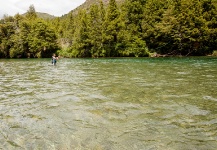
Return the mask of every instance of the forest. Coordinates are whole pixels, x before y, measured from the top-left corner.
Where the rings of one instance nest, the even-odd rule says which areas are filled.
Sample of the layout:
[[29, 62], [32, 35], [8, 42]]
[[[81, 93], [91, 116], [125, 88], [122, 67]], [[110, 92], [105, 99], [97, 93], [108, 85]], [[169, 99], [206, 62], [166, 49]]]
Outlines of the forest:
[[165, 56], [205, 56], [214, 54], [217, 50], [217, 0], [128, 0], [118, 3], [114, 0], [110, 0], [106, 5], [100, 0], [96, 3], [91, 5], [86, 9], [80, 9], [71, 12], [61, 17], [57, 17], [50, 19], [43, 19], [38, 16], [32, 4], [25, 15], [16, 14], [15, 16], [9, 16], [5, 15], [0, 21], [0, 58], [44, 58], [51, 57], [52, 53], [56, 53], [60, 56], [70, 58], [79, 58], [90, 57], [94, 58], [105, 57], [148, 57], [156, 55]]

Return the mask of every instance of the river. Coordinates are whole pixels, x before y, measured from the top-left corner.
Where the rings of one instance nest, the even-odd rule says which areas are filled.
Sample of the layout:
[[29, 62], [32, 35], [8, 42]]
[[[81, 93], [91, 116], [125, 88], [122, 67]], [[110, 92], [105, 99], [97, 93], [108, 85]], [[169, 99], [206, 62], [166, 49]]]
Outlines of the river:
[[66, 150], [70, 149], [79, 150], [191, 150], [217, 150], [217, 59], [212, 57], [187, 57], [185, 58], [119, 58], [85, 59], [68, 59], [64, 58], [59, 60], [56, 66], [51, 66], [51, 59], [0, 59], [0, 149], [5, 150], [36, 150], [40, 149], [53, 150]]

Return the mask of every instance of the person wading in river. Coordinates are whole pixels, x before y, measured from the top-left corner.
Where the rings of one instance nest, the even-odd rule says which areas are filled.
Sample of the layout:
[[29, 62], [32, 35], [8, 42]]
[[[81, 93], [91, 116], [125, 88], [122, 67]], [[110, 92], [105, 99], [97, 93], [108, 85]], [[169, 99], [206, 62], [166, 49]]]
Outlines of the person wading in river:
[[52, 60], [52, 65], [56, 65], [56, 63], [58, 58], [55, 53], [54, 55], [53, 53]]

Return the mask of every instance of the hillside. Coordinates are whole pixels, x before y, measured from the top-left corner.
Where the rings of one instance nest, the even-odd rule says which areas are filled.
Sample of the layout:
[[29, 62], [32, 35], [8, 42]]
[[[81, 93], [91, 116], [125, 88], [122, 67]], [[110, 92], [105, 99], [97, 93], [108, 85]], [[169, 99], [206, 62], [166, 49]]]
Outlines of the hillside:
[[[98, 0], [86, 0], [86, 2], [85, 2], [79, 7], [77, 8], [87, 8], [91, 6], [92, 4], [96, 4], [100, 1]], [[105, 5], [109, 3], [109, 0], [102, 0]], [[116, 0], [117, 3], [124, 2], [124, 0]]]
[[[40, 12], [36, 12], [36, 13], [38, 17], [46, 20], [47, 19], [54, 19], [55, 17], [55, 16], [45, 13]], [[25, 13], [22, 15], [25, 16], [27, 14]]]
[[[62, 16], [63, 18], [69, 14], [72, 13], [76, 13], [79, 11], [77, 10], [84, 9], [88, 10], [89, 9], [91, 5], [99, 3], [99, 0], [86, 0], [85, 2], [75, 9], [69, 12], [69, 13]], [[109, 2], [109, 0], [102, 0], [102, 1], [105, 5], [106, 6]], [[119, 4], [125, 1], [126, 0], [116, 0], [117, 4]]]
[[55, 16], [45, 13], [40, 12], [36, 12], [37, 16], [40, 18], [47, 19], [51, 19], [55, 18]]

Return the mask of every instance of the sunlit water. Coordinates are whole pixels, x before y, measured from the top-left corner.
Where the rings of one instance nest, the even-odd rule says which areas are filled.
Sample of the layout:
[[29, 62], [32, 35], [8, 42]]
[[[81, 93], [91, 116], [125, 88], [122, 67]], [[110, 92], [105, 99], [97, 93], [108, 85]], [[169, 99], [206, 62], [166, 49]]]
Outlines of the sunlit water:
[[217, 58], [211, 58], [123, 58], [121, 59], [61, 59], [57, 62], [57, 66], [51, 66], [51, 59], [34, 59], [0, 60], [0, 149], [7, 150], [19, 149], [36, 150], [40, 149], [49, 150], [69, 150], [73, 149], [88, 150], [198, 150], [217, 150]]

